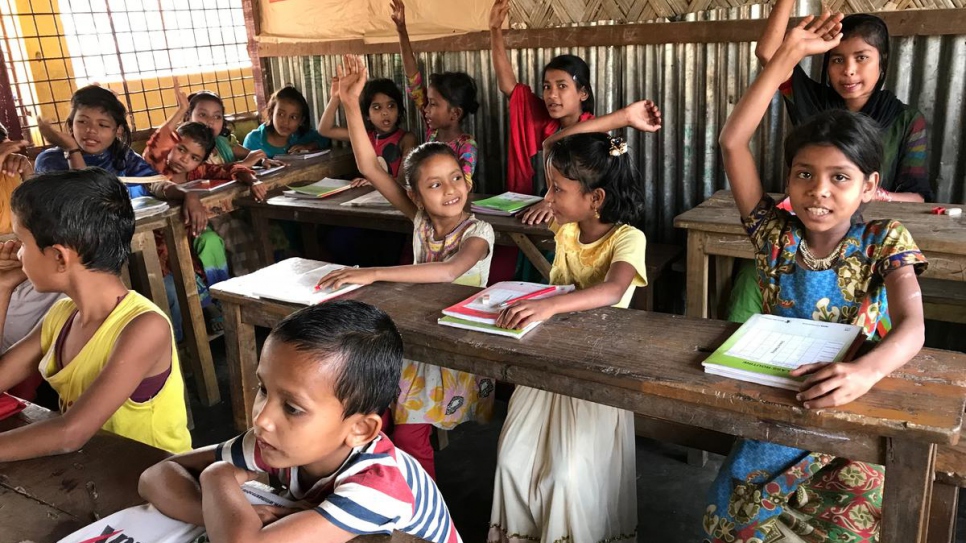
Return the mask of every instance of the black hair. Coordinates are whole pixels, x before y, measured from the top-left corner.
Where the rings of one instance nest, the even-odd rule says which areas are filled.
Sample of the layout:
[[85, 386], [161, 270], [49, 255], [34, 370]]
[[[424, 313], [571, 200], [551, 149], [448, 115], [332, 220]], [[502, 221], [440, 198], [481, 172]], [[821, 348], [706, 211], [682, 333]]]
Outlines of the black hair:
[[11, 196], [11, 208], [20, 224], [31, 232], [40, 250], [58, 244], [76, 250], [85, 269], [119, 275], [124, 264], [128, 259], [134, 230], [135, 218], [129, 194], [124, 184], [113, 174], [101, 168], [91, 167], [80, 170], [69, 170], [38, 175], [18, 186]]
[[477, 99], [477, 87], [474, 79], [464, 72], [444, 72], [430, 75], [429, 83], [451, 107], [461, 108], [462, 112], [458, 122], [462, 121], [466, 116], [475, 114], [479, 108], [479, 103]]
[[207, 160], [214, 149], [216, 145], [215, 137], [207, 125], [199, 122], [185, 122], [177, 127], [176, 132], [181, 138], [188, 138], [198, 143], [204, 150], [204, 156], [202, 160]]
[[207, 101], [217, 103], [222, 110], [222, 114], [223, 126], [221, 132], [216, 136], [228, 137], [232, 135], [233, 125], [224, 116], [225, 107], [222, 99], [218, 94], [211, 91], [203, 90], [188, 95], [188, 100], [189, 104], [188, 109], [183, 119], [183, 122], [189, 122], [194, 110], [200, 102]]
[[400, 88], [390, 79], [381, 78], [367, 81], [365, 84], [360, 97], [360, 104], [365, 125], [368, 130], [375, 130], [369, 119], [368, 112], [371, 105], [375, 98], [375, 95], [380, 93], [386, 95], [396, 103], [398, 114], [397, 123], [396, 127], [399, 128], [405, 117], [405, 102]]
[[396, 327], [388, 315], [376, 307], [355, 300], [338, 300], [304, 308], [288, 316], [273, 329], [269, 339], [288, 344], [323, 363], [336, 359], [337, 369], [334, 386], [335, 395], [343, 404], [343, 418], [358, 414], [381, 414], [399, 396], [399, 382], [403, 357], [403, 343]]
[[310, 108], [304, 96], [293, 85], [286, 85], [272, 94], [265, 109], [266, 125], [273, 130], [272, 119], [275, 109], [279, 101], [285, 100], [296, 103], [301, 108], [302, 118], [296, 133], [300, 136], [312, 130], [310, 116]]
[[582, 112], [594, 114], [595, 108], [595, 99], [593, 89], [590, 83], [590, 70], [586, 62], [578, 56], [566, 54], [554, 57], [550, 61], [544, 68], [541, 76], [545, 78], [548, 70], [560, 70], [569, 74], [574, 81], [578, 91], [583, 90], [588, 94], [587, 99], [581, 102]]
[[867, 177], [881, 168], [883, 153], [883, 146], [880, 131], [877, 123], [866, 115], [838, 109], [832, 109], [815, 115], [793, 129], [786, 138], [784, 144], [784, 157], [786, 166], [790, 168], [796, 155], [805, 147], [814, 145], [835, 147]]
[[566, 137], [554, 143], [549, 152], [547, 163], [568, 179], [578, 181], [586, 194], [600, 187], [605, 191], [605, 198], [598, 211], [602, 222], [612, 224], [638, 224], [644, 216], [645, 196], [641, 179], [626, 150], [626, 143], [620, 138], [614, 138], [602, 133], [582, 133]]
[[881, 74], [885, 74], [890, 52], [890, 41], [888, 28], [886, 24], [881, 18], [868, 14], [852, 14], [843, 18], [841, 31], [844, 40], [854, 37], [858, 37], [877, 49], [880, 57], [879, 62]]
[[0, 124], [0, 141], [5, 141], [8, 137], [8, 132], [5, 126], [1, 123]]
[[78, 108], [83, 107], [97, 108], [102, 110], [111, 117], [122, 131], [121, 136], [116, 137], [109, 148], [113, 161], [113, 166], [119, 171], [126, 169], [126, 160], [131, 140], [131, 131], [128, 122], [126, 108], [113, 92], [109, 90], [96, 85], [88, 85], [75, 91], [71, 99], [71, 109], [66, 121], [68, 132], [74, 136], [72, 124]]
[[460, 166], [459, 158], [453, 149], [443, 142], [426, 142], [414, 148], [405, 158], [402, 166], [404, 174], [404, 178], [409, 187], [414, 193], [418, 194], [418, 179], [422, 163], [428, 159], [435, 156], [447, 156], [453, 159]]

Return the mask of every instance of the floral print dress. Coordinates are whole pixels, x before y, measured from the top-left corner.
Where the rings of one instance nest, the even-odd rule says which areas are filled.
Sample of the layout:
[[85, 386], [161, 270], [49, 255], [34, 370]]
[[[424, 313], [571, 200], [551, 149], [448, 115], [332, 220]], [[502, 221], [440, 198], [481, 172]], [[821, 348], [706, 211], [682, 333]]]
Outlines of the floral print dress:
[[[711, 488], [703, 523], [708, 543], [813, 543], [829, 541], [848, 543], [877, 541], [884, 483], [884, 467], [765, 442], [740, 440], [729, 455]], [[870, 340], [880, 340], [891, 328], [884, 280], [888, 274], [904, 266], [914, 266], [917, 274], [926, 269], [926, 261], [907, 230], [897, 221], [882, 220], [853, 224], [846, 235], [843, 255], [829, 271], [808, 271], [795, 262], [804, 227], [796, 217], [779, 208], [767, 194], [743, 223], [757, 250], [755, 260], [759, 286], [763, 294], [763, 313], [789, 317], [859, 325]]]

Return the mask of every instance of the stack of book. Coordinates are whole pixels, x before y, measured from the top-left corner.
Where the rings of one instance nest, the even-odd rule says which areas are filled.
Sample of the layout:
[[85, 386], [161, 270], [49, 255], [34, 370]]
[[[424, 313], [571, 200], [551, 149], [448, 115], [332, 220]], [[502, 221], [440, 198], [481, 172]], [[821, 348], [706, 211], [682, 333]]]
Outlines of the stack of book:
[[574, 285], [552, 286], [535, 283], [507, 281], [497, 283], [467, 299], [443, 310], [443, 316], [437, 320], [441, 325], [499, 335], [520, 339], [541, 323], [534, 322], [521, 329], [507, 329], [496, 326], [496, 322], [505, 308], [516, 302], [529, 299], [542, 299], [566, 293], [574, 290]]
[[324, 150], [301, 152], [302, 153], [282, 154], [273, 156], [272, 159], [282, 161], [291, 161], [306, 160], [324, 155], [330, 152], [330, 149], [324, 149]]
[[169, 209], [169, 204], [150, 196], [134, 197], [131, 201], [134, 211], [136, 220], [160, 214]]
[[330, 178], [325, 178], [320, 181], [307, 185], [295, 187], [291, 187], [283, 192], [284, 195], [295, 198], [305, 198], [309, 199], [326, 198], [345, 191], [351, 188], [350, 181]]

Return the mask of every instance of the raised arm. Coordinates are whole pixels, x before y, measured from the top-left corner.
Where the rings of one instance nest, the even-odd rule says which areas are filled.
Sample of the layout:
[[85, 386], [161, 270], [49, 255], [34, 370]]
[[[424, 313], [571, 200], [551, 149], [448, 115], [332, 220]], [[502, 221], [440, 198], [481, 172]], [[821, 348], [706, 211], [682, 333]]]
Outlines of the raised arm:
[[80, 148], [72, 134], [55, 129], [52, 124], [41, 118], [37, 118], [39, 132], [47, 141], [56, 146], [68, 154], [67, 160], [69, 169], [83, 169], [87, 167]]
[[347, 128], [336, 126], [336, 116], [341, 103], [339, 87], [339, 77], [335, 77], [332, 81], [330, 89], [330, 98], [324, 110], [319, 122], [318, 129], [319, 134], [334, 140], [343, 141], [349, 141], [349, 132]]
[[788, 73], [806, 56], [823, 53], [837, 46], [841, 39], [841, 33], [829, 40], [824, 37], [838, 24], [834, 18], [823, 16], [818, 18], [807, 17], [791, 30], [770, 61], [742, 97], [728, 118], [719, 136], [719, 143], [727, 175], [740, 215], [747, 216], [757, 205], [764, 193], [756, 163], [750, 148], [750, 142], [762, 119], [777, 89], [787, 78]]
[[177, 102], [178, 108], [167, 120], [163, 125], [158, 128], [158, 132], [173, 132], [176, 128], [184, 119], [189, 107], [189, 102], [187, 97], [180, 87], [178, 79], [175, 77], [173, 80], [173, 89]]
[[554, 143], [568, 136], [580, 133], [588, 133], [595, 132], [608, 133], [613, 130], [630, 127], [643, 132], [655, 132], [661, 128], [662, 124], [661, 111], [652, 100], [643, 100], [631, 104], [615, 112], [574, 124], [546, 138], [543, 144], [544, 152], [548, 151]]
[[359, 100], [366, 78], [367, 70], [361, 57], [345, 54], [342, 65], [338, 69], [340, 94], [346, 97], [344, 107], [346, 113], [349, 136], [359, 172], [395, 207], [412, 220], [415, 216], [418, 208], [406, 192], [379, 164], [377, 155], [366, 132]]
[[770, 11], [766, 26], [756, 45], [755, 54], [758, 59], [761, 66], [765, 66], [782, 44], [790, 17], [795, 4], [795, 0], [776, 0]]
[[415, 55], [412, 48], [407, 29], [405, 17], [405, 6], [402, 0], [392, 0], [391, 6], [393, 11], [391, 17], [396, 27], [400, 43], [400, 50], [407, 78], [412, 78], [419, 72]]
[[506, 51], [502, 27], [509, 10], [509, 0], [495, 0], [490, 16], [490, 27], [491, 47], [493, 67], [496, 74], [499, 88], [502, 93], [509, 97], [518, 83]]

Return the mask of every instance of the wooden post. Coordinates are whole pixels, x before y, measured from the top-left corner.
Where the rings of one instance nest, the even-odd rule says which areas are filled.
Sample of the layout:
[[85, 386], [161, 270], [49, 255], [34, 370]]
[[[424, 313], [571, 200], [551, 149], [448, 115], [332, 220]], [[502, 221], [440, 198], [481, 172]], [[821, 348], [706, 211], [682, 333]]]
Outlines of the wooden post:
[[928, 526], [927, 519], [933, 486], [934, 468], [937, 446], [933, 444], [897, 439], [887, 439], [885, 470], [886, 471], [882, 518], [880, 526], [880, 543], [926, 543]]
[[955, 536], [955, 532], [958, 510], [959, 487], [946, 483], [934, 482], [929, 515], [929, 526], [927, 536], [928, 543], [953, 543]]
[[222, 306], [224, 317], [226, 352], [228, 362], [232, 409], [236, 430], [244, 431], [252, 426], [252, 408], [258, 385], [254, 378], [257, 366], [257, 349], [254, 326], [242, 322], [240, 305], [222, 300]]
[[709, 283], [708, 258], [705, 252], [706, 234], [700, 230], [689, 229], [688, 233], [686, 265], [686, 315], [690, 317], [708, 318], [708, 293]]
[[257, 249], [260, 262], [260, 267], [265, 267], [271, 265], [274, 261], [274, 252], [269, 233], [270, 226], [269, 221], [262, 210], [257, 207], [252, 207], [250, 210], [256, 239], [255, 242]]
[[545, 278], [549, 280], [551, 265], [529, 237], [524, 234], [511, 232], [509, 235], [513, 241], [541, 274]]

